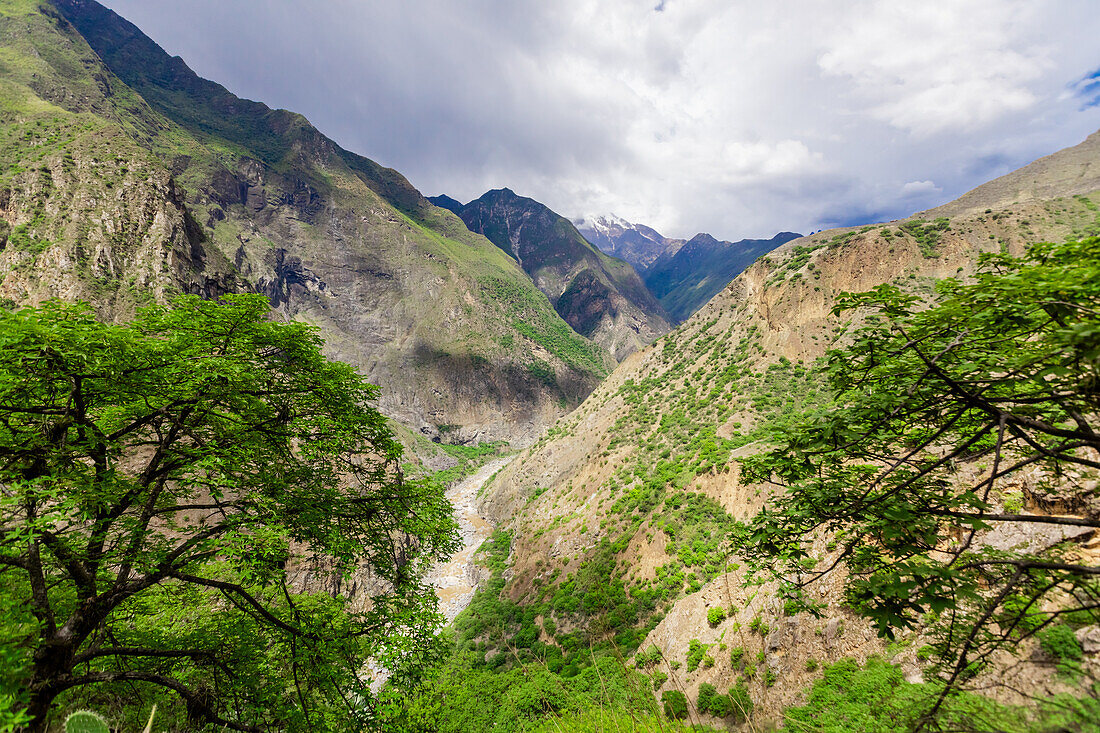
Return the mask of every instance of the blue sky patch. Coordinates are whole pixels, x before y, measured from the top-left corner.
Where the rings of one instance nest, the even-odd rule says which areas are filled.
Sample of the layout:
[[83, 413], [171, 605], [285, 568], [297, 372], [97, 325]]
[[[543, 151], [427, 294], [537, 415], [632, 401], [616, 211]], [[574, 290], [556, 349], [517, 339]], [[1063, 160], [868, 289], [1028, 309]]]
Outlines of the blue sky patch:
[[1100, 68], [1097, 68], [1069, 86], [1082, 101], [1082, 109], [1093, 107], [1100, 106]]

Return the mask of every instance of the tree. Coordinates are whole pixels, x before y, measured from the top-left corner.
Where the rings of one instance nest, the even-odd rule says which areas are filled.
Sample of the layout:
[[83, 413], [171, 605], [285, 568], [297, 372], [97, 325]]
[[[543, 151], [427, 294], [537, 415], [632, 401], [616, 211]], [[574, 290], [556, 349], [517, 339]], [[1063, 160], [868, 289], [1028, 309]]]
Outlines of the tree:
[[[362, 671], [369, 658], [383, 662], [425, 650], [437, 622], [433, 595], [418, 580], [425, 563], [450, 551], [457, 541], [450, 507], [438, 488], [406, 479], [399, 468], [401, 449], [373, 404], [377, 391], [345, 365], [324, 360], [316, 331], [300, 323], [274, 323], [261, 296], [229, 296], [220, 304], [184, 296], [172, 308], [148, 308], [127, 326], [98, 323], [86, 306], [53, 303], [0, 316], [0, 629], [0, 679], [37, 731], [45, 731], [52, 706], [70, 696], [105, 688], [129, 696], [168, 690], [182, 700], [192, 728], [208, 725], [235, 730], [358, 730], [371, 719], [372, 697]], [[379, 585], [366, 610], [356, 611], [340, 593], [325, 594], [289, 583], [290, 568], [307, 569], [317, 580], [346, 574], [364, 563]]]
[[[783, 489], [745, 528], [736, 543], [758, 573], [781, 579], [791, 595], [837, 570], [844, 570], [848, 602], [875, 623], [883, 636], [922, 624], [934, 634], [943, 689], [919, 724], [931, 727], [950, 695], [989, 663], [991, 655], [1066, 619], [1081, 622], [1100, 618], [1100, 568], [1065, 537], [1100, 528], [1100, 504], [1096, 489], [1100, 452], [1100, 238], [1076, 242], [1034, 245], [1021, 259], [1002, 254], [984, 256], [974, 280], [939, 282], [937, 302], [931, 307], [889, 285], [839, 299], [835, 312], [867, 307], [873, 314], [849, 347], [829, 353], [824, 374], [836, 397], [829, 409], [805, 416], [768, 451], [743, 462], [745, 480], [774, 481]], [[1019, 485], [1027, 480], [1033, 496], [1043, 495], [1062, 507], [1057, 512], [1024, 512]], [[812, 540], [828, 534], [837, 549], [824, 558], [809, 557]], [[1001, 526], [1032, 539], [1018, 544], [994, 541], [991, 530]], [[1061, 532], [1047, 539], [1035, 529], [1055, 527]], [[813, 608], [803, 597], [800, 608]]]

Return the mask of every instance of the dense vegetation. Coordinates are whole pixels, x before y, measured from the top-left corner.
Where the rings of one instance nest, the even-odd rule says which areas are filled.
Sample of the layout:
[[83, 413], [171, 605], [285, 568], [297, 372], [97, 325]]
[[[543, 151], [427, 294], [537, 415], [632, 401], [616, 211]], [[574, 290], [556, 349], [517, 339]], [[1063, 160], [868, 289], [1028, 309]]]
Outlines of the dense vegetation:
[[[808, 733], [890, 733], [920, 726], [922, 713], [942, 693], [943, 685], [939, 683], [906, 683], [900, 669], [879, 658], [871, 658], [862, 666], [850, 659], [844, 659], [826, 667], [822, 676], [809, 690], [807, 704], [786, 709], [784, 730]], [[937, 723], [944, 730], [975, 731], [1001, 731], [1005, 733], [1031, 733], [1035, 731], [1086, 730], [1100, 718], [1100, 701], [1094, 698], [1079, 699], [1063, 693], [1031, 706], [1012, 706], [1000, 704], [982, 695], [967, 693], [952, 697], [939, 714]]]
[[[397, 469], [401, 451], [371, 403], [377, 393], [348, 367], [322, 358], [318, 335], [303, 324], [266, 321], [269, 306], [262, 296], [236, 296], [218, 304], [186, 296], [172, 308], [149, 308], [129, 325], [100, 324], [83, 306], [56, 304], [0, 314], [0, 582], [0, 680], [4, 721], [44, 732], [55, 709], [82, 701], [113, 707], [126, 699], [126, 713], [138, 715], [166, 690], [183, 703], [167, 712], [194, 729], [358, 730], [375, 716], [371, 693], [360, 678], [367, 661], [413, 660], [433, 647], [434, 597], [418, 580], [426, 562], [450, 552], [455, 542], [450, 506], [435, 485], [407, 481]], [[320, 592], [322, 583], [365, 565], [380, 582], [368, 611], [356, 611], [346, 596]], [[305, 564], [316, 585], [296, 579]]]
[[[891, 638], [899, 630], [920, 628], [933, 635], [934, 660], [947, 683], [928, 705], [917, 726], [936, 725], [956, 689], [986, 670], [996, 653], [1037, 635], [1056, 645], [1052, 632], [1064, 620], [1079, 625], [1100, 621], [1100, 567], [1059, 538], [1007, 543], [986, 542], [986, 532], [1005, 524], [1024, 537], [1032, 526], [1062, 526], [1070, 537], [1100, 526], [1094, 493], [1100, 425], [1100, 238], [1032, 246], [1022, 259], [1003, 254], [985, 256], [973, 282], [942, 281], [935, 307], [918, 311], [918, 299], [889, 286], [841, 299], [835, 311], [869, 307], [875, 314], [850, 347], [830, 352], [826, 374], [836, 402], [826, 410], [811, 411], [777, 435], [778, 448], [743, 462], [744, 477], [785, 487], [740, 537], [740, 552], [759, 574], [782, 580], [794, 608], [816, 610], [802, 589], [842, 566], [849, 604]], [[1056, 502], [1059, 512], [1022, 512], [1021, 477], [1034, 501]], [[813, 540], [824, 535], [831, 538], [828, 556], [813, 555]]]

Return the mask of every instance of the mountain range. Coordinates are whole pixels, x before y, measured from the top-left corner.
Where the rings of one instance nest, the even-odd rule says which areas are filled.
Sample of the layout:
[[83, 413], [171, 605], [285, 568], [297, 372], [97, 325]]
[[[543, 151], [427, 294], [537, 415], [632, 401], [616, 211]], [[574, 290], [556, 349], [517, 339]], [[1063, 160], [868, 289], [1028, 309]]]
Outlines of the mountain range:
[[[483, 552], [482, 587], [456, 628], [462, 659], [485, 673], [514, 666], [549, 689], [603, 685], [593, 648], [614, 648], [615, 665], [651, 670], [640, 696], [677, 692], [688, 704], [707, 690], [744, 688], [756, 705], [752, 724], [778, 720], [787, 707], [803, 700], [827, 663], [885, 655], [910, 682], [921, 681], [926, 640], [914, 631], [887, 645], [834, 578], [815, 590], [821, 616], [788, 612], [786, 587], [744, 584], [746, 569], [728, 554], [731, 526], [767, 506], [780, 486], [743, 479], [736, 459], [756, 454], [804, 408], [829, 409], [821, 358], [852, 339], [866, 312], [834, 313], [841, 295], [892, 284], [921, 304], [932, 301], [939, 281], [969, 279], [986, 253], [1020, 254], [1032, 243], [1100, 235], [1100, 134], [908, 219], [763, 240], [669, 239], [648, 227], [605, 216], [579, 227], [538, 202], [499, 188], [465, 204], [446, 196], [426, 198], [399, 173], [340, 147], [298, 114], [237, 97], [169, 55], [131, 24], [92, 0], [13, 0], [0, 13], [0, 293], [5, 309], [55, 298], [85, 300], [102, 320], [126, 321], [142, 306], [169, 302], [175, 294], [264, 293], [275, 317], [316, 326], [328, 357], [344, 361], [381, 387], [380, 407], [408, 440], [474, 444], [505, 440], [523, 449], [511, 463], [487, 466], [484, 490], [466, 498], [499, 528]], [[1000, 662], [966, 670], [980, 680], [1053, 697], [1069, 684], [1052, 663], [1029, 675]], [[990, 501], [1014, 501], [1034, 515], [1061, 513], [1026, 476]], [[1011, 543], [1055, 543], [1038, 522], [1014, 530]], [[1095, 541], [1082, 534], [1070, 551], [1094, 563]], [[693, 722], [730, 726], [691, 702]], [[533, 718], [546, 712], [539, 697], [527, 701]], [[824, 535], [815, 539], [822, 553], [836, 552]]]
[[505, 188], [488, 192], [463, 206], [450, 197], [432, 198], [433, 203], [455, 212], [471, 231], [483, 235], [515, 259], [554, 306], [559, 315], [576, 331], [604, 347], [619, 361], [668, 331], [670, 327], [664, 311], [630, 264], [605, 254], [589, 243], [567, 219], [540, 203]]
[[631, 223], [619, 217], [609, 216], [583, 222], [580, 231], [591, 242], [605, 252], [621, 257], [635, 266], [646, 285], [675, 323], [681, 323], [709, 301], [737, 275], [759, 257], [801, 235], [784, 231], [769, 239], [745, 239], [733, 242], [719, 240], [703, 232], [688, 240], [667, 238], [648, 226]]
[[6, 53], [3, 92], [0, 208], [9, 231], [0, 260], [0, 297], [27, 304], [53, 296], [90, 299], [104, 318], [124, 318], [142, 303], [168, 300], [173, 292], [197, 292], [207, 296], [242, 290], [264, 292], [282, 317], [306, 320], [321, 329], [329, 356], [346, 361], [382, 387], [380, 405], [387, 414], [434, 440], [531, 439], [548, 423], [584, 398], [615, 363], [610, 354], [565, 323], [515, 260], [485, 238], [470, 232], [455, 215], [431, 205], [401, 174], [339, 147], [297, 114], [236, 97], [221, 86], [196, 76], [181, 59], [169, 56], [132, 24], [92, 0], [60, 0], [52, 5], [27, 2], [0, 17]]

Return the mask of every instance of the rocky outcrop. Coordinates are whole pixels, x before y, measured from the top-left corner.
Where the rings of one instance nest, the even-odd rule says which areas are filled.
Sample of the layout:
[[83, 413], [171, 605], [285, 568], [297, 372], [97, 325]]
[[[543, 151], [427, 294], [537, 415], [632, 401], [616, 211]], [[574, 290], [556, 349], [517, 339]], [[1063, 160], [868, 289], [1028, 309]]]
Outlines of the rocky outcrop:
[[[32, 304], [51, 298], [89, 301], [104, 319], [128, 318], [138, 305], [167, 301], [174, 293], [187, 292], [213, 298], [242, 287], [231, 264], [214, 248], [183, 202], [185, 194], [159, 162], [110, 127], [86, 131], [70, 127], [44, 129], [42, 138], [24, 149], [23, 159], [13, 164], [23, 170], [10, 177], [0, 193], [0, 218], [6, 226], [0, 253], [0, 296], [13, 303]], [[63, 149], [58, 147], [55, 136], [71, 135]]]

